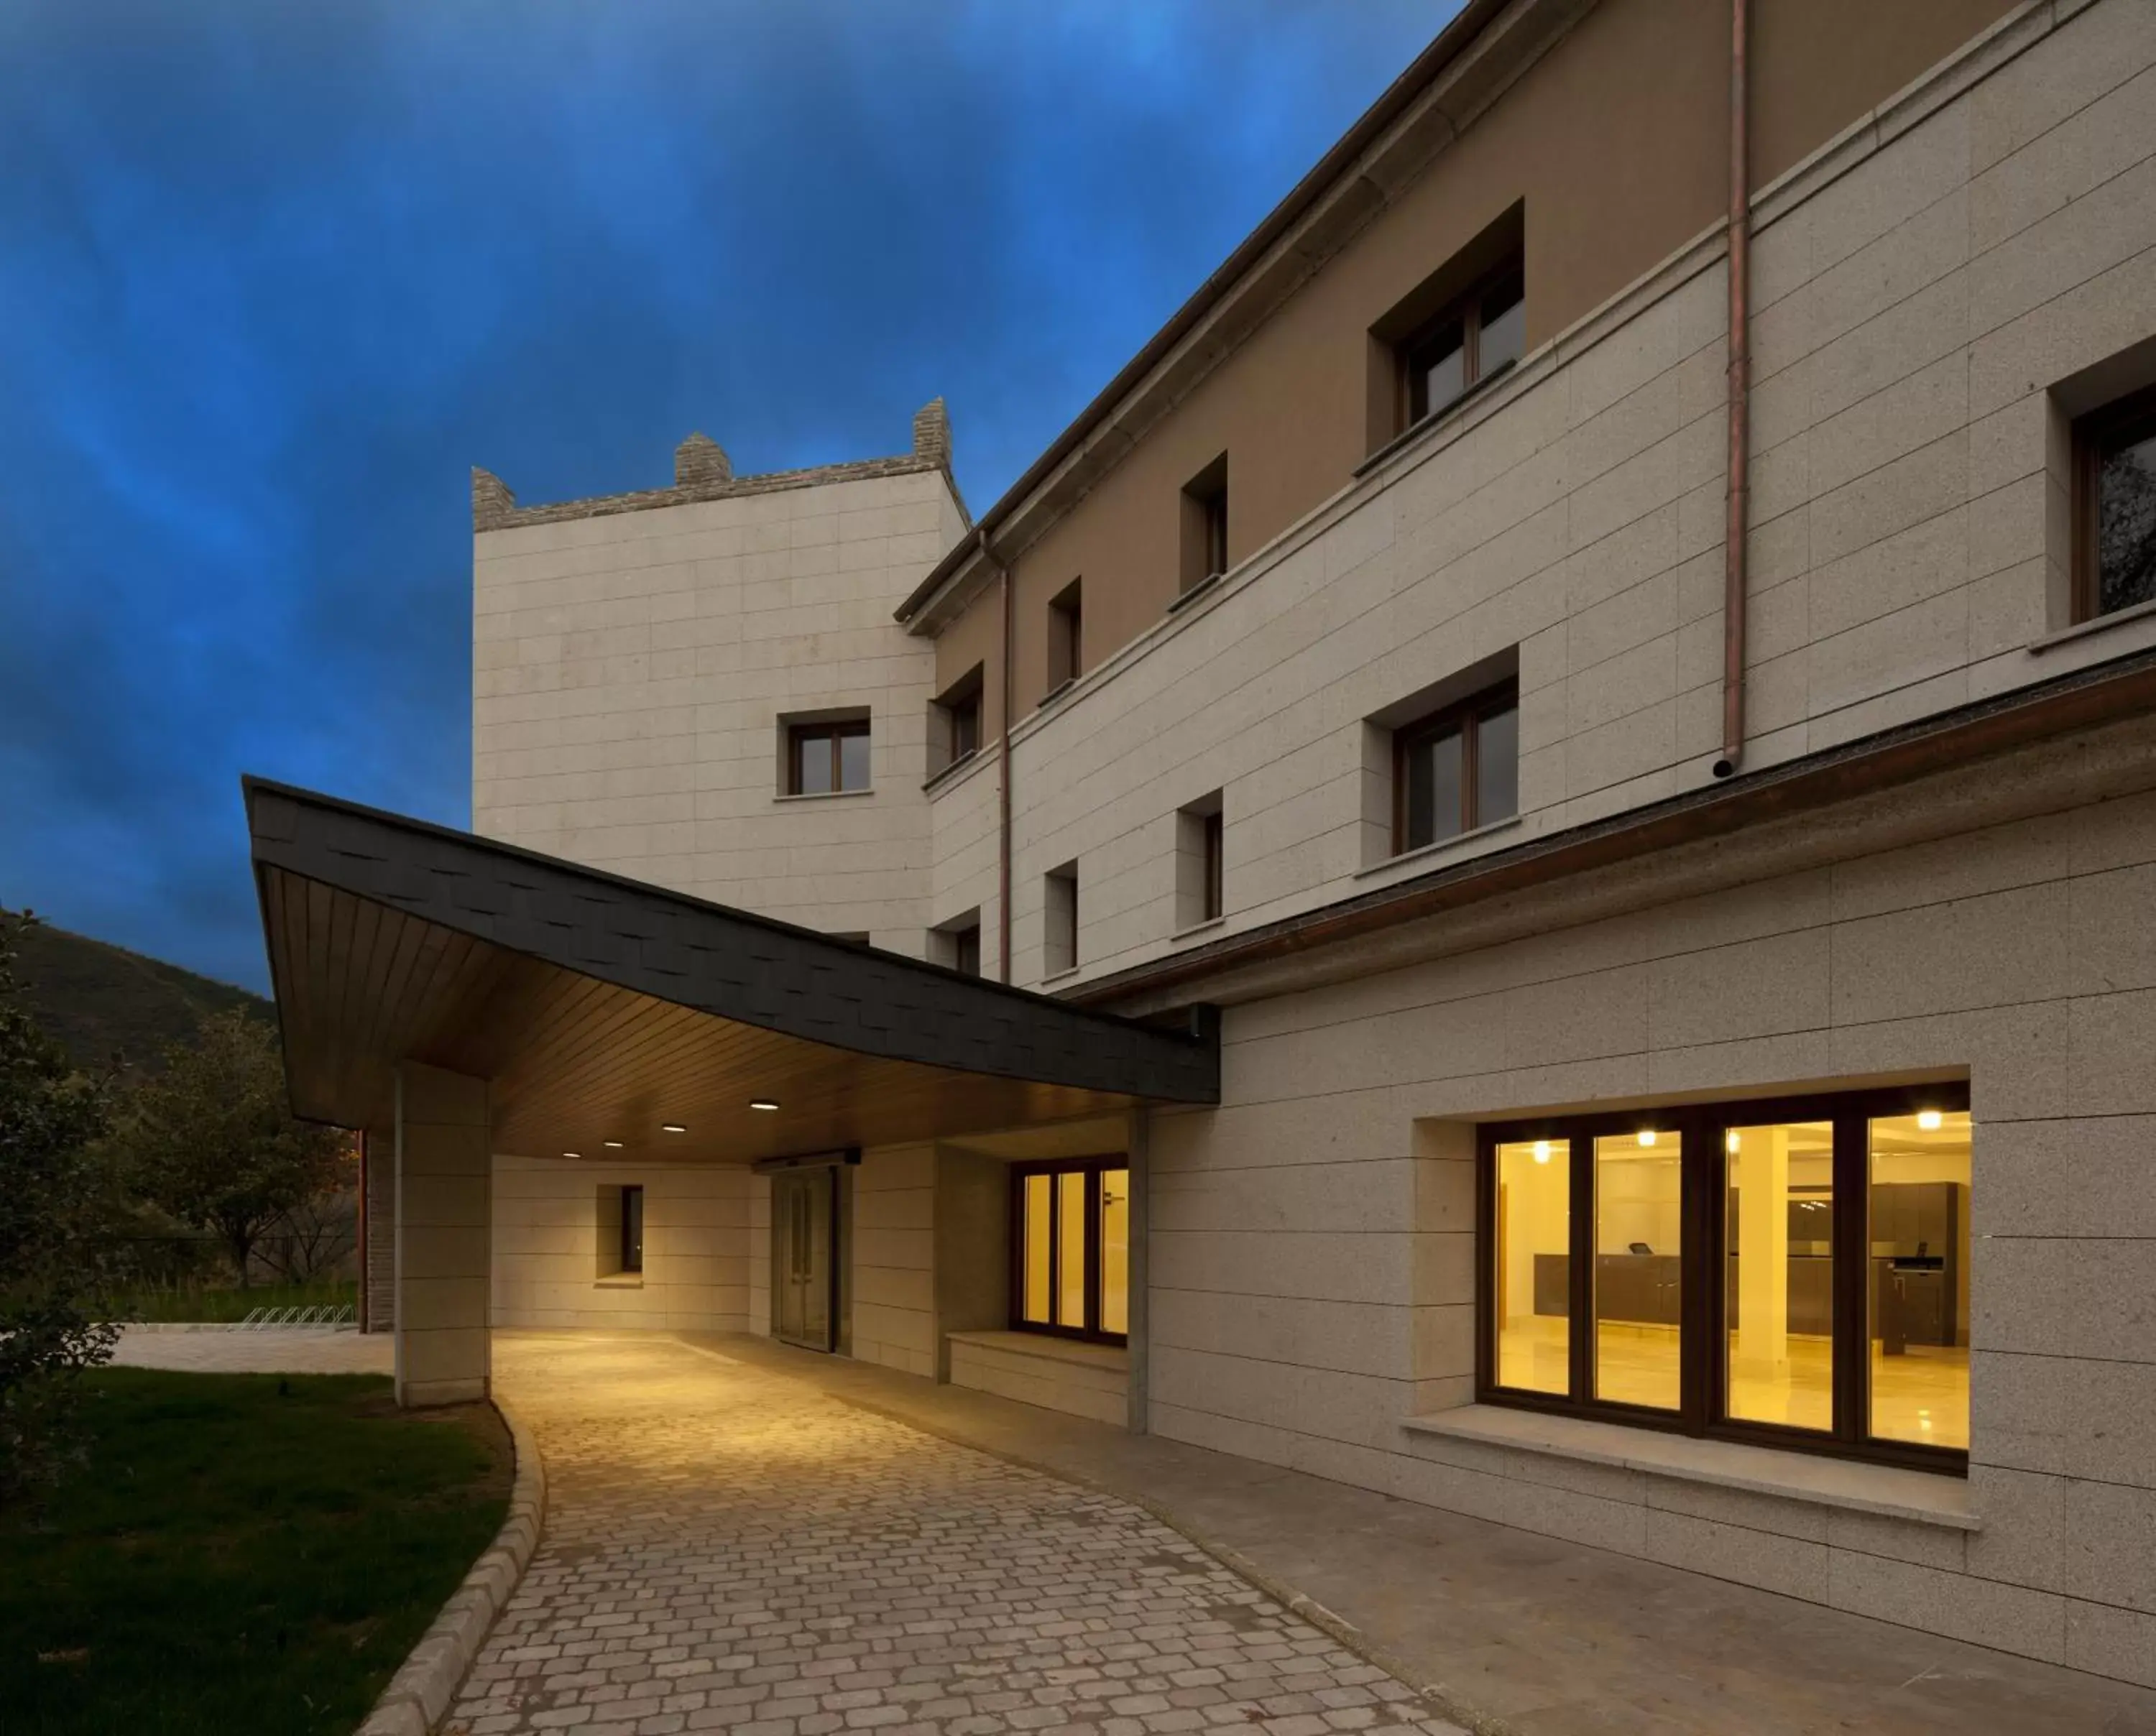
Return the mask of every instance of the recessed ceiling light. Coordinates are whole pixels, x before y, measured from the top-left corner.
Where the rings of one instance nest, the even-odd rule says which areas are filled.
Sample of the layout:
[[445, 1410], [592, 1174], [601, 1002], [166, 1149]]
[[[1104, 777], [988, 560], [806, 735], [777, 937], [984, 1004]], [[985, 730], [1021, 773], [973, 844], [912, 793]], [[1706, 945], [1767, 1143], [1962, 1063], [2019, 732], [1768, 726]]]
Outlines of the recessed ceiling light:
[[1656, 1144], [1657, 1134], [1654, 1129], [1643, 1129], [1638, 1134], [1638, 1145], [1642, 1147], [1652, 1147]]
[[684, 1124], [662, 1124], [662, 1131], [670, 1134], [685, 1134], [687, 1130]]
[[759, 1098], [751, 1100], [747, 1106], [753, 1110], [766, 1111], [776, 1111], [781, 1107], [776, 1100]]
[[608, 1139], [603, 1142], [605, 1149], [619, 1150], [623, 1148], [623, 1141]]
[[574, 1151], [565, 1151], [561, 1155], [566, 1159], [575, 1160], [580, 1158], [581, 1154]]
[[1547, 1140], [1538, 1140], [1534, 1143], [1532, 1150], [1533, 1160], [1538, 1165], [1546, 1165], [1550, 1161], [1552, 1152], [1550, 1142]]
[[1919, 1129], [1928, 1131], [1937, 1130], [1943, 1125], [1943, 1113], [1935, 1109], [1927, 1109], [1919, 1112], [1917, 1119]]

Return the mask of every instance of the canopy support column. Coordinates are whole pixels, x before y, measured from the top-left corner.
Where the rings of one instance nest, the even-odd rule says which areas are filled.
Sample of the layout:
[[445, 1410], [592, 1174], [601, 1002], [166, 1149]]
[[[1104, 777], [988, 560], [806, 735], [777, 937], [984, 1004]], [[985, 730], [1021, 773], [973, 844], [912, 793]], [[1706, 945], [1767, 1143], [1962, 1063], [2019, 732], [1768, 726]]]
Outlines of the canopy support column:
[[398, 1064], [396, 1078], [394, 1312], [396, 1397], [400, 1406], [419, 1406], [482, 1400], [490, 1395], [490, 1188], [492, 1161], [486, 1081], [406, 1061]]

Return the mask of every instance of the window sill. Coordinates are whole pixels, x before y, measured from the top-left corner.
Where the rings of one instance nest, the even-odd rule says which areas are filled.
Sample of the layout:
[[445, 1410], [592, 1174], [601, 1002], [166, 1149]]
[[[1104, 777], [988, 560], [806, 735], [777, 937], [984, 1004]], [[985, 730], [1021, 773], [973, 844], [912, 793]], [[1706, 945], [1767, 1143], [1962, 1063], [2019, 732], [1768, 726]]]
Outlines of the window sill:
[[1169, 937], [1171, 943], [1178, 943], [1203, 934], [1221, 928], [1224, 924], [1225, 917], [1222, 915], [1210, 918], [1173, 932]]
[[2156, 599], [2094, 617], [2042, 636], [2029, 643], [2025, 649], [2033, 655], [2112, 628], [2156, 617]]
[[797, 793], [782, 793], [774, 796], [773, 801], [779, 802], [814, 802], [837, 799], [850, 799], [870, 796], [875, 793], [872, 786], [867, 789]]
[[601, 1277], [595, 1280], [595, 1288], [640, 1289], [645, 1285], [643, 1273], [624, 1272]]
[[948, 1342], [1118, 1373], [1127, 1373], [1128, 1354], [1126, 1347], [1035, 1333], [1009, 1330], [954, 1332], [945, 1334]]
[[1443, 405], [1430, 412], [1370, 454], [1350, 473], [1358, 479], [1446, 422], [1483, 395], [1498, 382], [1508, 376], [1518, 365], [1518, 357], [1504, 361]]
[[1214, 588], [1225, 577], [1227, 569], [1210, 574], [1182, 591], [1168, 604], [1166, 612], [1171, 616]]
[[1522, 822], [1522, 816], [1515, 814], [1437, 842], [1395, 854], [1358, 871], [1353, 878], [1358, 878], [1375, 875], [1405, 864], [1419, 863], [1518, 827]]
[[1047, 974], [1041, 979], [1040, 986], [1044, 988], [1049, 985], [1075, 977], [1083, 966], [1075, 965]]
[[1473, 1405], [1404, 1421], [1403, 1426], [1412, 1432], [1621, 1467], [1680, 1481], [1725, 1487], [1821, 1506], [1871, 1513], [1965, 1532], [1981, 1530], [1965, 1480], [1928, 1472], [1679, 1435], [1492, 1405]]
[[1046, 692], [1040, 700], [1037, 710], [1044, 711], [1057, 702], [1076, 684], [1078, 677], [1070, 676], [1058, 683]]
[[921, 786], [924, 792], [932, 792], [942, 785], [978, 761], [981, 756], [981, 750], [976, 748], [952, 760], [927, 779]]

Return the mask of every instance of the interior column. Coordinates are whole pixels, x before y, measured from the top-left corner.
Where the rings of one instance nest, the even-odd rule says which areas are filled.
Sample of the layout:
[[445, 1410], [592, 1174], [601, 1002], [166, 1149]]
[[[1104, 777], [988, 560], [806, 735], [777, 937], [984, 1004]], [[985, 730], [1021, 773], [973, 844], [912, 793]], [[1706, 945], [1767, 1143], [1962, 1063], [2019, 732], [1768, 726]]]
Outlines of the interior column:
[[491, 1158], [486, 1081], [408, 1062], [399, 1066], [397, 1084], [395, 1257], [395, 1387], [399, 1405], [414, 1406], [485, 1399], [490, 1391], [490, 1181]]
[[1788, 1378], [1788, 1255], [1789, 1131], [1785, 1126], [1743, 1129], [1737, 1147], [1738, 1278], [1737, 1348], [1732, 1373], [1742, 1378], [1780, 1383]]

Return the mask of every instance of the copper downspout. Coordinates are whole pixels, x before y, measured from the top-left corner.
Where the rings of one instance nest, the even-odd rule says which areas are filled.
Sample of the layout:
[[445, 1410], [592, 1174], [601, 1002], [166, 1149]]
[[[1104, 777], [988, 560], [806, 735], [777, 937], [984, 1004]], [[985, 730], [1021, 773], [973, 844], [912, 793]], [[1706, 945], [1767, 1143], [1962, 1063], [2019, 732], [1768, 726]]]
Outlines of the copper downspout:
[[1011, 571], [993, 554], [985, 526], [976, 531], [980, 554], [998, 573], [1001, 632], [998, 876], [998, 981], [1007, 985], [1011, 982], [1012, 919], [1012, 787], [1011, 731], [1013, 682], [1013, 619]]
[[1717, 778], [1730, 776], [1741, 764], [1744, 738], [1744, 686], [1746, 647], [1748, 437], [1748, 296], [1750, 179], [1748, 154], [1748, 0], [1732, 0], [1730, 85], [1730, 207], [1728, 223], [1727, 476], [1725, 569], [1725, 648], [1722, 755], [1712, 769]]

